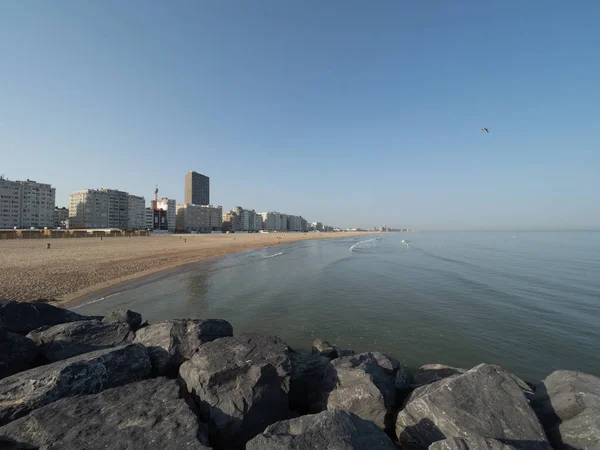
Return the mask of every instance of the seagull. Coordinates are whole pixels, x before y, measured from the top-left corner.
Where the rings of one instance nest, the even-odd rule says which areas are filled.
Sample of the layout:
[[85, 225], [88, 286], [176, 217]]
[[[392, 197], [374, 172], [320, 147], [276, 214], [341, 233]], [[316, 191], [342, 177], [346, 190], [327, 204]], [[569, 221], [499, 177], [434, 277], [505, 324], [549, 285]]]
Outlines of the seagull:
[[486, 127], [484, 127], [480, 130], [484, 131], [489, 134], [489, 129]]

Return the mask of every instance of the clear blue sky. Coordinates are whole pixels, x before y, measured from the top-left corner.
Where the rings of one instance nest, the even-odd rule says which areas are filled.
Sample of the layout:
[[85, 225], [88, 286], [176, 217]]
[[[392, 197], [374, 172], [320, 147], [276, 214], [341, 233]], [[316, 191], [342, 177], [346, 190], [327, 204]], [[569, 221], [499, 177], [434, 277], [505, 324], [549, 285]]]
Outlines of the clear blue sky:
[[[37, 1], [7, 0], [0, 2], [0, 171], [10, 179], [30, 178], [55, 185], [58, 205], [66, 205], [71, 190], [105, 187], [125, 190], [151, 199], [156, 182], [162, 195], [183, 201], [183, 174], [192, 169], [211, 177], [211, 201], [228, 209], [236, 204], [259, 210], [278, 210], [341, 226], [387, 225], [447, 229], [600, 228], [600, 1], [576, 1], [324, 1]], [[489, 136], [479, 129], [489, 127]]]

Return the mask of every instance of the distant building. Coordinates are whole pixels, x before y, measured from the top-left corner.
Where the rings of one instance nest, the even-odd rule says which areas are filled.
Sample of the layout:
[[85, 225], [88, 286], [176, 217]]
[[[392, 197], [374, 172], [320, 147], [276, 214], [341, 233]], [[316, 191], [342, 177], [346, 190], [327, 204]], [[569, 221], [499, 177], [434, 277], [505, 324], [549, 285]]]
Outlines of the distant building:
[[324, 231], [323, 224], [320, 222], [312, 222], [310, 226], [311, 229], [315, 231]]
[[302, 222], [303, 218], [300, 216], [288, 215], [287, 218], [288, 228], [287, 226], [288, 231], [293, 231], [298, 232], [303, 231], [303, 226]]
[[69, 198], [69, 224], [70, 228], [111, 228], [126, 229], [128, 225], [129, 207], [129, 193], [111, 189], [86, 189], [73, 192]]
[[55, 190], [50, 184], [39, 183], [31, 180], [21, 181], [11, 181], [0, 177], [0, 228], [28, 228], [33, 227], [37, 228], [54, 227]]
[[65, 207], [60, 207], [62, 208], [55, 207], [54, 213], [53, 226], [55, 228], [66, 228], [69, 222], [69, 209]]
[[263, 220], [261, 215], [257, 213], [256, 213], [254, 217], [254, 225], [253, 227], [254, 231], [259, 231], [263, 229]]
[[198, 173], [194, 171], [190, 171], [185, 176], [185, 194], [184, 198], [185, 204], [202, 205], [210, 205], [210, 182], [209, 177]]
[[223, 215], [221, 206], [203, 205], [179, 204], [177, 207], [177, 231], [189, 232], [193, 231], [198, 232], [202, 232], [221, 231], [223, 222], [222, 219]]
[[127, 228], [135, 230], [146, 229], [145, 202], [145, 198], [140, 196], [132, 195], [128, 195], [128, 213]]
[[149, 230], [153, 230], [154, 228], [154, 210], [151, 208], [145, 208], [144, 211], [144, 219], [145, 217], [144, 225], [144, 229]]
[[157, 209], [161, 210], [166, 211], [167, 223], [167, 229], [170, 231], [175, 231], [176, 227], [176, 200], [167, 198], [163, 198], [157, 201]]

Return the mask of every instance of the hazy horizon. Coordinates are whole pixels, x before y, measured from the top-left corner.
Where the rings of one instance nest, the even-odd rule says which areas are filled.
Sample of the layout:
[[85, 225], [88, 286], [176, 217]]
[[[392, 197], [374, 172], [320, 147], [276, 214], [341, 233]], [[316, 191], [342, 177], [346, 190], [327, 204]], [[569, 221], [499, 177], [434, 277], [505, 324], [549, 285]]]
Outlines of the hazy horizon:
[[158, 183], [159, 195], [183, 202], [184, 174], [192, 169], [211, 178], [211, 202], [227, 209], [237, 205], [258, 211], [278, 211], [341, 227], [389, 226], [424, 230], [600, 230], [600, 160], [598, 125], [600, 59], [593, 57], [600, 43], [600, 4], [589, 0], [572, 5], [558, 1], [485, 4], [473, 0], [456, 4], [414, 4], [385, 1], [374, 4], [352, 1], [284, 3], [264, 0], [253, 2], [120, 2], [112, 0], [99, 3], [59, 2], [4, 2], [0, 7], [0, 130], [1, 174], [12, 180], [32, 179], [56, 186], [56, 206], [66, 206], [70, 192], [87, 188], [113, 188], [144, 196], [148, 203]]

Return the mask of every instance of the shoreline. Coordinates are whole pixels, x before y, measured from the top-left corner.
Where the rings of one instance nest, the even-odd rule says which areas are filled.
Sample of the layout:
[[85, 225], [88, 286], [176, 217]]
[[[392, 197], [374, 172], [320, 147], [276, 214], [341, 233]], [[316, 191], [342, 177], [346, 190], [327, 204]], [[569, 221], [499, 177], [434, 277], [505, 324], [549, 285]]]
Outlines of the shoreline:
[[52, 249], [46, 249], [47, 240], [17, 241], [0, 241], [0, 266], [4, 268], [0, 273], [0, 297], [20, 301], [34, 301], [45, 300], [52, 305], [67, 307], [83, 299], [118, 288], [119, 292], [145, 284], [150, 280], [138, 282], [145, 278], [167, 276], [171, 271], [241, 252], [307, 240], [357, 237], [378, 234], [373, 232], [346, 232], [342, 233], [268, 233], [207, 235], [197, 234], [140, 237], [131, 238], [117, 237], [100, 240], [96, 238], [56, 239], [51, 241]]

